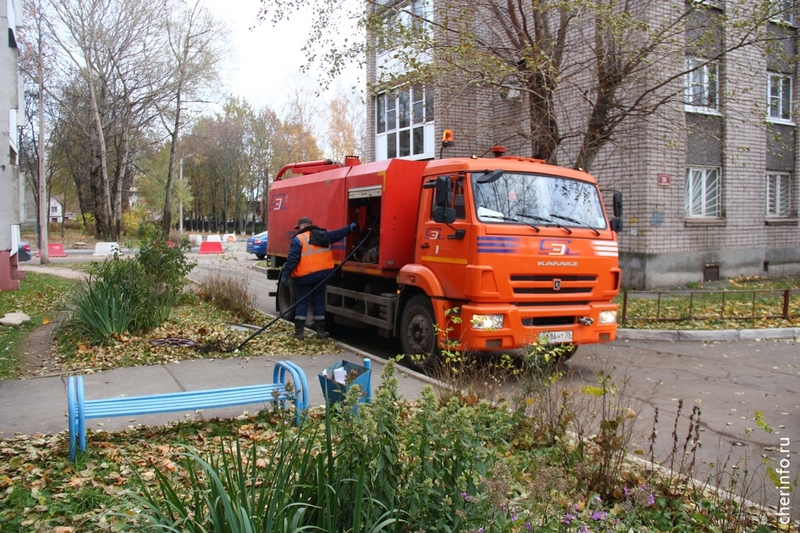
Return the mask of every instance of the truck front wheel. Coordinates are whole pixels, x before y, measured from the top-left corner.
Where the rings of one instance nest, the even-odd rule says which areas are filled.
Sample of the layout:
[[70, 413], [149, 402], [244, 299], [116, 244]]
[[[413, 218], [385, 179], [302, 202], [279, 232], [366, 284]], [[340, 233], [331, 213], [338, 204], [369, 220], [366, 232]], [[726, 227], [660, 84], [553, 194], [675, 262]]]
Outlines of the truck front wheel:
[[439, 359], [439, 352], [433, 310], [429, 298], [421, 293], [411, 298], [405, 308], [401, 321], [400, 337], [402, 350], [413, 366], [422, 369], [431, 368]]

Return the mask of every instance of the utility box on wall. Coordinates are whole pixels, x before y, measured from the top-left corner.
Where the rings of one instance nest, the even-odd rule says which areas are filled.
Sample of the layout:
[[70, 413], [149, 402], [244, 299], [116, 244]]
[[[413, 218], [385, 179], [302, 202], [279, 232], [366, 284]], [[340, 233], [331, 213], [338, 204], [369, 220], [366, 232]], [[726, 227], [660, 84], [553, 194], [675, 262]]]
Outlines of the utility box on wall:
[[720, 263], [708, 263], [704, 265], [703, 277], [703, 281], [708, 282], [719, 281], [720, 277]]

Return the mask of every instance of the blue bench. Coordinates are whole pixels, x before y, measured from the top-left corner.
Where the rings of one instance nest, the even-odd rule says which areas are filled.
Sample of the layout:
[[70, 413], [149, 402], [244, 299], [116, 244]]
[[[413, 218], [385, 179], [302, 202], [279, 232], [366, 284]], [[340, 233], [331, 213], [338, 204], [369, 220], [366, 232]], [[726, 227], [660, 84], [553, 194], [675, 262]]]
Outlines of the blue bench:
[[[159, 394], [153, 395], [84, 400], [83, 376], [69, 376], [67, 390], [68, 400], [69, 442], [70, 461], [74, 461], [77, 447], [83, 452], [86, 448], [86, 420], [91, 419], [164, 413], [272, 402], [285, 409], [285, 402], [291, 400], [294, 404], [296, 424], [300, 423], [302, 413], [308, 409], [308, 384], [303, 370], [294, 363], [287, 361], [278, 361], [273, 372], [273, 383], [259, 385]], [[287, 376], [291, 378], [291, 383], [287, 384]]]

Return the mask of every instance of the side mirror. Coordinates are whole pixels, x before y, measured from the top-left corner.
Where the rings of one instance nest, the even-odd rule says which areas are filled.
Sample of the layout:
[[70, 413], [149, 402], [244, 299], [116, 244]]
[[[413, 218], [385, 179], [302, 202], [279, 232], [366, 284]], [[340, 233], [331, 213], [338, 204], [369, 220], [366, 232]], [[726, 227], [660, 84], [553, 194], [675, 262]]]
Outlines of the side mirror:
[[435, 190], [434, 207], [432, 215], [435, 222], [449, 224], [455, 221], [456, 217], [456, 210], [450, 204], [452, 197], [452, 180], [447, 176], [438, 176], [434, 184]]
[[452, 224], [456, 218], [456, 209], [449, 207], [438, 206], [433, 209], [433, 220], [438, 223]]
[[612, 218], [610, 221], [610, 226], [612, 231], [619, 233], [622, 231], [623, 227], [623, 220], [620, 218]]
[[448, 207], [452, 194], [452, 182], [448, 176], [440, 176], [436, 178], [435, 189], [435, 206], [440, 207]]
[[621, 218], [623, 213], [623, 199], [621, 191], [613, 191], [613, 211], [614, 217]]

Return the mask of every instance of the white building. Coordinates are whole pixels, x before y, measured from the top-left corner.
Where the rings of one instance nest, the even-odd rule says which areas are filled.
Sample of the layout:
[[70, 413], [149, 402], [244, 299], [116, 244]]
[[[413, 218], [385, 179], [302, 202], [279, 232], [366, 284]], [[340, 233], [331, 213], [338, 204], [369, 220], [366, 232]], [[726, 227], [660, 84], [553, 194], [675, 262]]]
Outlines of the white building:
[[24, 272], [18, 270], [17, 251], [19, 236], [20, 208], [20, 182], [18, 162], [19, 140], [18, 126], [20, 113], [25, 109], [22, 103], [22, 83], [18, 64], [19, 54], [17, 46], [18, 29], [21, 25], [22, 12], [22, 0], [6, 0], [0, 3], [0, 31], [9, 38], [3, 39], [0, 48], [0, 147], [0, 190], [4, 191], [0, 196], [0, 290], [16, 290], [19, 286], [19, 279], [24, 278]]

